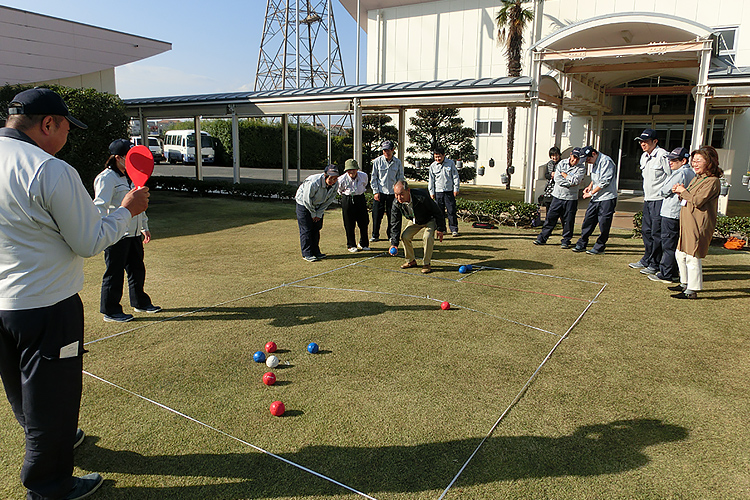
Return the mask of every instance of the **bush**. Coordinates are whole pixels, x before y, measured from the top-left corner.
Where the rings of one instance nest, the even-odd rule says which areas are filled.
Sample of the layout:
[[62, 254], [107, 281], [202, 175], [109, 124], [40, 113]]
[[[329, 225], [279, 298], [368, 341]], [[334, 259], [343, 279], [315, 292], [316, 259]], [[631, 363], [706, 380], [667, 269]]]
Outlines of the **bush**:
[[[734, 217], [718, 216], [714, 233], [714, 237], [718, 237], [726, 239], [733, 236], [741, 238], [746, 240], [750, 239], [750, 217]], [[633, 237], [641, 237], [642, 219], [643, 215], [641, 211], [633, 215], [634, 232]]]
[[297, 186], [280, 183], [265, 183], [257, 182], [236, 184], [230, 181], [200, 181], [192, 178], [164, 176], [156, 176], [151, 178], [147, 184], [150, 189], [168, 191], [184, 192], [201, 196], [225, 195], [256, 200], [269, 200], [273, 199], [284, 200], [293, 200], [297, 190]]
[[473, 201], [460, 198], [456, 198], [458, 215], [464, 220], [479, 222], [489, 222], [504, 225], [512, 225], [516, 227], [531, 227], [537, 225], [539, 218], [539, 205], [519, 202], [493, 200], [479, 201]]
[[[88, 125], [88, 130], [82, 130], [72, 127], [66, 144], [56, 156], [76, 168], [84, 185], [91, 194], [93, 194], [93, 181], [96, 175], [104, 169], [104, 165], [109, 156], [108, 146], [115, 138], [128, 138], [128, 117], [123, 103], [117, 96], [99, 92], [92, 89], [76, 89], [52, 85], [45, 85], [61, 95], [68, 106], [72, 115]], [[16, 94], [31, 87], [20, 85], [7, 85], [0, 88], [0, 115], [4, 123], [9, 103]]]

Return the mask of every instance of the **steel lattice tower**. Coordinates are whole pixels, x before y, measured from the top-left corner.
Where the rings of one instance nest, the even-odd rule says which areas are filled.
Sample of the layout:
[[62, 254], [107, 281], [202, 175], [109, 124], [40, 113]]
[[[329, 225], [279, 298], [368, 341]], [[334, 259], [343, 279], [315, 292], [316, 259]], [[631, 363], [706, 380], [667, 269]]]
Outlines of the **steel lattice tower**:
[[267, 0], [267, 8], [254, 87], [254, 91], [300, 88], [308, 88], [346, 85], [345, 78], [333, 13], [329, 8], [330, 0]]

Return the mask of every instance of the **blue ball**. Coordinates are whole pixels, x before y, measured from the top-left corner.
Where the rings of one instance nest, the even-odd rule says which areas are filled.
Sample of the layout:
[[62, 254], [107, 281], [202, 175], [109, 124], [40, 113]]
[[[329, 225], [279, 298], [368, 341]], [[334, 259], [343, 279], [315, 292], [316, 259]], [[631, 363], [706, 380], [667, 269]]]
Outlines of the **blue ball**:
[[393, 247], [389, 249], [389, 253], [394, 256], [398, 253], [398, 249], [395, 247]]
[[307, 347], [308, 352], [313, 354], [318, 353], [319, 349], [319, 345], [314, 342], [311, 342]]
[[459, 272], [459, 273], [463, 274], [467, 273], [467, 267], [465, 265], [461, 265], [458, 270]]
[[253, 356], [253, 360], [258, 363], [264, 363], [266, 359], [265, 354], [261, 351], [256, 351]]
[[466, 272], [468, 273], [473, 271], [473, 268], [471, 264], [469, 264], [465, 266], [466, 268]]

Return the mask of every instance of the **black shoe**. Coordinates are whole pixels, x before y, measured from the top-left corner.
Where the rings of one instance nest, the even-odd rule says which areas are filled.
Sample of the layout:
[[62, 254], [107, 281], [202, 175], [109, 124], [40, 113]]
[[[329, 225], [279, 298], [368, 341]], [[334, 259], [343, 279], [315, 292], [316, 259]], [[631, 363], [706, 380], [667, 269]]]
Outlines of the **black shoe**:
[[106, 322], [127, 322], [131, 321], [134, 317], [133, 315], [124, 313], [115, 313], [110, 315], [104, 315], [103, 319]]
[[561, 243], [561, 249], [570, 249], [571, 247], [572, 246], [568, 243]]
[[540, 245], [545, 245], [545, 243], [538, 240], [534, 240], [533, 243], [535, 245], [542, 246]]
[[572, 251], [578, 253], [586, 251], [586, 249], [585, 247], [581, 247], [576, 245], [576, 246], [572, 248]]
[[133, 307], [136, 312], [155, 313], [159, 312], [163, 309], [160, 306], [150, 305], [144, 308]]
[[599, 255], [604, 253], [604, 250], [598, 250], [594, 248], [591, 249], [587, 250], [586, 249], [586, 253], [592, 255]]
[[684, 291], [681, 293], [671, 295], [672, 298], [681, 299], [696, 299], [698, 298], [696, 293], [694, 292], [690, 292], [688, 293]]
[[686, 288], [687, 287], [680, 284], [677, 285], [668, 287], [668, 290], [678, 292], [683, 292]]
[[97, 472], [79, 477], [74, 478], [74, 488], [63, 500], [78, 500], [86, 498], [93, 494], [103, 483], [103, 478]]

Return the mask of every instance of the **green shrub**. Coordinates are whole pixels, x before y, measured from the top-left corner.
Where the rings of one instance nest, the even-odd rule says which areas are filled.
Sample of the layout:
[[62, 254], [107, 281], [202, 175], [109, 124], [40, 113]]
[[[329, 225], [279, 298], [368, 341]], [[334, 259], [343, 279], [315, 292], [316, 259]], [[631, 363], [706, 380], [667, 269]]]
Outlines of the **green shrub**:
[[467, 200], [463, 198], [456, 198], [458, 215], [464, 220], [479, 222], [489, 222], [504, 225], [512, 225], [516, 227], [529, 227], [537, 225], [539, 220], [539, 206], [535, 204], [507, 201], [493, 200], [477, 201]]
[[265, 183], [257, 182], [236, 184], [230, 181], [199, 181], [193, 178], [165, 176], [154, 176], [147, 182], [150, 189], [158, 190], [184, 192], [201, 196], [224, 195], [257, 200], [269, 200], [273, 199], [284, 200], [291, 200], [295, 197], [297, 186], [274, 182]]
[[[733, 236], [741, 238], [746, 240], [750, 239], [750, 217], [733, 217], [719, 216], [717, 218], [714, 236], [726, 239]], [[643, 215], [641, 211], [633, 215], [634, 232], [633, 237], [642, 237], [642, 220]]]
[[[78, 172], [85, 187], [93, 194], [93, 181], [96, 175], [104, 169], [104, 165], [109, 155], [108, 146], [115, 139], [128, 137], [128, 117], [123, 103], [117, 96], [96, 91], [92, 89], [76, 89], [52, 85], [44, 85], [61, 95], [68, 106], [72, 115], [88, 125], [88, 130], [82, 130], [72, 127], [66, 144], [56, 156], [73, 166]], [[0, 88], [0, 119], [5, 120], [9, 103], [16, 94], [32, 86], [7, 85]]]

